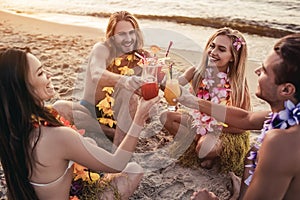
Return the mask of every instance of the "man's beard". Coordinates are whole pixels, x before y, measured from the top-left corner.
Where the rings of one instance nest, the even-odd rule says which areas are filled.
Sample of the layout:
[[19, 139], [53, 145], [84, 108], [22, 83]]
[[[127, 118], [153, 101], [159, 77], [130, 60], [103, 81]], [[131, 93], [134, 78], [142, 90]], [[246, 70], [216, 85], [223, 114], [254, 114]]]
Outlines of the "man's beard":
[[[134, 40], [132, 40], [129, 42], [122, 42], [118, 47], [119, 51], [125, 54], [127, 54], [133, 52], [135, 49], [136, 51], [136, 45]], [[128, 45], [130, 43], [129, 47]]]

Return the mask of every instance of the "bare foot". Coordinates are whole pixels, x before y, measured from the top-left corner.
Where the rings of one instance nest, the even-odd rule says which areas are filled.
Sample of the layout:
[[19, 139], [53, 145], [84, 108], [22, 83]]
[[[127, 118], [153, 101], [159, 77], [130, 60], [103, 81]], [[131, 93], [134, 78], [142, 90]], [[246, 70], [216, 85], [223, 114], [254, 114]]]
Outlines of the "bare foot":
[[[109, 180], [111, 184], [114, 188], [109, 189], [111, 190], [106, 190], [102, 195], [101, 199], [115, 199], [128, 200], [129, 198], [134, 192], [137, 188], [143, 176], [143, 169], [137, 163], [131, 162], [126, 166], [126, 167], [123, 172], [119, 173], [107, 174], [105, 174], [105, 178]], [[117, 191], [120, 196], [116, 198], [116, 192]], [[114, 189], [116, 190], [115, 192]]]
[[200, 165], [202, 166], [200, 167], [207, 169], [211, 169], [213, 165], [213, 160], [212, 159], [209, 159], [202, 161]]
[[193, 200], [219, 200], [219, 199], [214, 193], [210, 192], [206, 189], [201, 189], [197, 191], [193, 193], [193, 194], [190, 199]]
[[241, 183], [241, 178], [235, 175], [233, 172], [229, 172], [229, 174], [231, 178], [233, 186], [233, 194], [231, 198], [229, 199], [232, 200], [237, 200], [239, 198]]

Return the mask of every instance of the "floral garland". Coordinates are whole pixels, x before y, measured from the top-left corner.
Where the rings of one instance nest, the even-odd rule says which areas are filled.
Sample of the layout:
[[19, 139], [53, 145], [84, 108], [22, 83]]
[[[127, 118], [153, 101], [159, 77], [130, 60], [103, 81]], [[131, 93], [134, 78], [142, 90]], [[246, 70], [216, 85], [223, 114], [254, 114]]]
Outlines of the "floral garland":
[[[230, 103], [230, 87], [229, 80], [226, 73], [222, 72], [218, 72], [214, 78], [213, 75], [213, 68], [206, 68], [205, 73], [205, 78], [201, 81], [197, 95], [199, 98], [211, 101], [218, 104], [229, 105]], [[197, 110], [193, 110], [189, 113], [193, 118], [192, 127], [196, 129], [196, 134], [204, 135], [215, 130], [221, 130], [222, 126], [227, 126], [224, 124], [219, 122], [212, 117], [208, 115]], [[216, 82], [216, 79], [219, 79], [219, 82]]]
[[[82, 135], [86, 134], [84, 129], [77, 129], [75, 125], [72, 125], [70, 122], [60, 115], [58, 113], [54, 108], [47, 106], [46, 108], [55, 118], [57, 120], [63, 125], [71, 128]], [[44, 119], [40, 117], [35, 116], [37, 115], [32, 114], [31, 117], [31, 122], [35, 128], [37, 128], [42, 125], [43, 126], [52, 126], [54, 125], [50, 123]]]
[[287, 129], [295, 125], [299, 125], [300, 123], [300, 104], [299, 102], [296, 106], [290, 100], [286, 100], [284, 104], [285, 109], [277, 113], [270, 113], [264, 123], [261, 133], [258, 137], [257, 143], [255, 146], [257, 149], [257, 151], [250, 151], [250, 155], [246, 158], [253, 161], [253, 164], [249, 164], [244, 166], [247, 168], [253, 168], [253, 170], [249, 170], [249, 177], [243, 182], [247, 185], [249, 185], [252, 179], [255, 169], [257, 165], [257, 157], [259, 149], [268, 131], [274, 129]]
[[113, 116], [113, 112], [112, 107], [114, 104], [114, 98], [111, 96], [114, 91], [113, 87], [105, 87], [101, 90], [107, 93], [106, 94], [105, 98], [98, 102], [98, 103], [96, 106], [102, 114], [101, 113], [101, 117], [98, 117], [97, 120], [102, 124], [107, 125], [110, 127], [114, 127], [115, 124], [116, 126], [116, 120], [114, 120]]
[[[114, 121], [113, 115], [113, 111], [112, 108], [114, 104], [114, 100], [112, 96], [112, 94], [114, 91], [113, 87], [105, 87], [101, 90], [107, 93], [104, 99], [100, 100], [96, 106], [102, 114], [102, 116], [98, 118], [97, 118], [100, 123], [106, 125], [110, 127], [114, 127], [117, 123], [115, 119]], [[107, 68], [107, 70], [118, 74], [125, 75], [129, 76], [134, 75], [135, 71], [131, 68], [138, 66], [138, 62], [140, 62], [140, 59], [136, 57], [134, 53], [130, 54], [125, 54], [119, 57], [114, 58], [110, 65]]]

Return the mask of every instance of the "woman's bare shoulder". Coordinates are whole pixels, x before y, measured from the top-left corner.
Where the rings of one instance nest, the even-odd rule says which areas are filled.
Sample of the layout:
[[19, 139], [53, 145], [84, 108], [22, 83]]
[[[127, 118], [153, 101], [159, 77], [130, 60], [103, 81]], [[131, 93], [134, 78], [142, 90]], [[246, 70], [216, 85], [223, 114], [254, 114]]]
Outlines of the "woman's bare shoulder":
[[41, 127], [41, 134], [43, 138], [47, 138], [49, 141], [50, 142], [56, 141], [58, 142], [62, 142], [66, 141], [67, 142], [73, 138], [77, 138], [81, 135], [80, 134], [76, 132], [76, 131], [69, 127], [64, 126], [61, 126], [57, 127]]

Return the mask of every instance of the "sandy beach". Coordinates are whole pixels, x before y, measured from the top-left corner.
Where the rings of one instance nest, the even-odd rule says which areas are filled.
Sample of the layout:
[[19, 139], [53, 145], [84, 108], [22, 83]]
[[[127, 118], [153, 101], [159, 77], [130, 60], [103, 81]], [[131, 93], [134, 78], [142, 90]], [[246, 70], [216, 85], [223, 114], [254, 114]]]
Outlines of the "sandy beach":
[[[80, 75], [84, 74], [86, 63], [90, 52], [94, 44], [98, 41], [103, 41], [104, 37], [104, 32], [100, 29], [53, 23], [0, 11], [0, 47], [13, 46], [23, 47], [27, 46], [31, 48], [33, 54], [39, 58], [45, 66], [53, 75], [52, 80], [58, 95], [49, 102], [52, 103], [58, 99], [63, 99], [77, 101], [80, 97], [81, 92], [83, 88], [83, 80]], [[221, 199], [228, 199], [231, 195], [232, 184], [228, 174], [220, 174], [216, 168], [209, 170], [198, 168], [184, 168], [177, 163], [166, 154], [164, 148], [172, 141], [172, 137], [162, 130], [162, 126], [159, 121], [157, 116], [154, 116], [144, 129], [143, 136], [138, 145], [134, 159], [147, 169], [143, 179], [138, 189], [131, 199], [165, 199], [189, 199], [192, 193], [199, 188], [207, 188], [215, 193]], [[252, 100], [253, 110], [263, 110], [268, 108], [266, 103], [256, 98], [254, 94], [257, 83], [257, 78], [252, 71], [263, 61], [259, 58], [263, 58], [274, 43], [275, 38], [269, 38], [246, 34], [246, 39], [249, 45], [249, 55], [251, 58], [248, 62], [248, 66], [247, 73]], [[192, 26], [184, 27], [174, 24], [171, 25], [163, 22], [157, 22], [154, 24], [146, 20], [140, 22], [146, 24], [145, 27], [154, 26], [158, 27], [162, 25], [179, 30], [183, 27], [190, 37], [196, 36], [195, 41], [199, 42], [199, 46], [204, 46], [208, 36], [215, 29], [211, 29], [203, 27], [196, 31], [203, 31], [202, 37], [197, 36], [191, 28]], [[174, 58], [178, 74], [184, 70], [183, 66], [190, 65], [185, 60], [173, 53], [169, 55]], [[0, 199], [7, 199], [1, 193], [5, 193], [5, 184], [2, 171], [0, 170]], [[166, 109], [166, 106], [162, 100], [162, 109]], [[257, 135], [253, 132], [252, 139]]]

